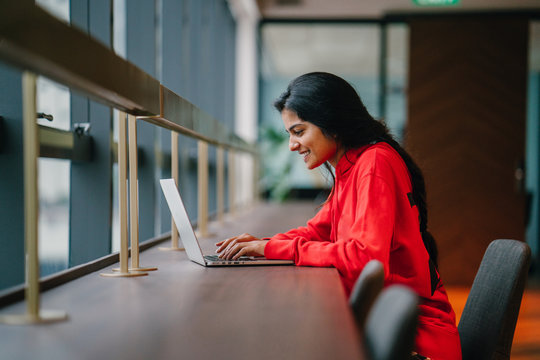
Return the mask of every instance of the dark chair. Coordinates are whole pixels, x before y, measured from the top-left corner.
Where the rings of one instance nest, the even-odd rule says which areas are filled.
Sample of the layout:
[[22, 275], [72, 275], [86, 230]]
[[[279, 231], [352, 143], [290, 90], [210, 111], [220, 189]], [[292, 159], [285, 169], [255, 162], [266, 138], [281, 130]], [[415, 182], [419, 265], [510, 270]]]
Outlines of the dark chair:
[[509, 359], [513, 337], [523, 293], [530, 262], [531, 252], [527, 244], [516, 240], [495, 240], [488, 246], [476, 275], [458, 326], [461, 342], [463, 360], [482, 359]]
[[366, 317], [375, 299], [382, 289], [384, 282], [384, 269], [382, 263], [377, 260], [370, 260], [365, 266], [354, 285], [349, 300], [349, 304], [353, 311], [358, 327], [363, 329]]
[[419, 309], [418, 310], [419, 299], [416, 293], [412, 290], [402, 285], [391, 285], [383, 290], [375, 302], [367, 317], [365, 326], [364, 339], [364, 344], [368, 353], [369, 360], [409, 360], [414, 346]]

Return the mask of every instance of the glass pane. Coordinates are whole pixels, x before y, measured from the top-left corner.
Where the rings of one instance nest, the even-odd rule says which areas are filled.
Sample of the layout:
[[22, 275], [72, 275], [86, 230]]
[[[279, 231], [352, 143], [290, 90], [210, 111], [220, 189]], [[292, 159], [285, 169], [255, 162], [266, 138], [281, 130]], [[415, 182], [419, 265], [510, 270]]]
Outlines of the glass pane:
[[272, 157], [265, 157], [262, 163], [264, 171], [262, 189], [269, 191], [272, 197], [282, 199], [289, 189], [314, 189], [329, 187], [328, 175], [323, 171], [310, 171], [306, 169], [300, 157], [294, 155], [288, 150], [287, 139], [279, 114], [270, 105], [285, 89], [290, 80], [304, 73], [315, 71], [323, 71], [333, 73], [344, 78], [354, 86], [370, 113], [375, 117], [379, 117], [379, 103], [380, 91], [379, 77], [380, 27], [374, 24], [267, 24], [262, 29], [260, 105], [260, 137], [263, 154], [272, 153]]
[[262, 28], [262, 68], [263, 86], [281, 81], [286, 83], [295, 77], [311, 71], [323, 71], [330, 72], [343, 77], [355, 86], [367, 108], [373, 116], [378, 117], [379, 83], [378, 85], [379, 67], [380, 29], [378, 25], [366, 24], [362, 25], [306, 24], [271, 24]]
[[70, 161], [54, 159], [40, 158], [38, 161], [38, 170], [39, 176], [38, 180], [39, 194], [39, 241], [40, 275], [44, 276], [67, 268], [69, 255], [69, 207], [70, 185]]
[[113, 48], [116, 54], [121, 57], [126, 59], [126, 49], [127, 45], [126, 40], [126, 0], [113, 0]]
[[[40, 275], [45, 276], [67, 268], [69, 260], [69, 219], [70, 213], [69, 209], [70, 195], [70, 160], [40, 158], [38, 162], [39, 212], [39, 239]], [[37, 79], [37, 112], [52, 115], [53, 120], [38, 119], [38, 124], [65, 130], [70, 130], [70, 93], [68, 88], [40, 75]], [[36, 3], [55, 16], [69, 23], [69, 0], [37, 0]]]
[[408, 26], [404, 24], [393, 24], [387, 26], [387, 48], [386, 69], [387, 73], [386, 86], [385, 121], [390, 130], [397, 140], [401, 142], [405, 131], [407, 110], [407, 90], [408, 54]]
[[56, 17], [69, 23], [70, 19], [69, 15], [70, 9], [69, 4], [69, 0], [36, 0], [36, 4], [43, 8]]
[[54, 116], [52, 121], [42, 118], [38, 120], [38, 124], [64, 130], [70, 130], [70, 93], [68, 88], [44, 77], [40, 76], [37, 79], [37, 112]]

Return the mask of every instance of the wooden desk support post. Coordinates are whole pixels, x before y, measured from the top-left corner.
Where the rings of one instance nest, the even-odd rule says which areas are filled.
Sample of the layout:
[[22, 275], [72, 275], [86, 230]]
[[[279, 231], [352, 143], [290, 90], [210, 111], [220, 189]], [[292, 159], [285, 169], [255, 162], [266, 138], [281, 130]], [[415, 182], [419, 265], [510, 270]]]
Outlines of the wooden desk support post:
[[40, 310], [39, 277], [38, 232], [38, 208], [39, 204], [37, 160], [39, 156], [39, 147], [38, 128], [36, 122], [36, 75], [29, 72], [24, 72], [22, 77], [23, 115], [24, 186], [25, 245], [26, 263], [26, 277], [25, 296], [27, 308], [26, 314], [0, 315], [0, 323], [17, 325], [63, 321], [68, 319], [66, 312], [56, 311]]
[[228, 169], [229, 187], [228, 185], [229, 191], [229, 213], [234, 215], [235, 209], [235, 185], [236, 187], [235, 180], [235, 150], [230, 149], [228, 153]]
[[136, 117], [132, 115], [128, 115], [128, 132], [129, 138], [128, 142], [129, 154], [129, 186], [130, 198], [129, 202], [130, 206], [130, 233], [131, 255], [131, 264], [130, 271], [153, 271], [157, 270], [157, 267], [140, 267], [139, 260], [140, 255], [139, 250], [139, 221], [138, 180], [138, 166], [137, 143], [137, 121]]
[[119, 271], [110, 273], [102, 273], [99, 275], [106, 277], [135, 277], [148, 275], [148, 273], [136, 271], [130, 271], [128, 267], [128, 229], [127, 206], [127, 175], [126, 126], [126, 113], [119, 111], [118, 163], [118, 169], [119, 173], [118, 177], [119, 191], [119, 207], [120, 229], [120, 251], [119, 255], [120, 259], [120, 267]]
[[222, 146], [218, 146], [217, 149], [216, 159], [217, 165], [216, 163], [217, 177], [217, 218], [220, 223], [224, 222], [223, 221], [224, 213], [224, 150]]
[[[171, 131], [171, 175], [174, 180], [177, 187], [178, 187], [178, 179], [179, 175], [178, 166], [178, 133], [174, 131]], [[173, 218], [171, 218], [171, 247], [160, 247], [159, 250], [168, 251], [182, 251], [185, 249], [183, 247], [179, 247], [179, 236], [177, 228]]]
[[198, 228], [200, 235], [204, 237], [208, 235], [208, 144], [200, 139], [198, 142]]

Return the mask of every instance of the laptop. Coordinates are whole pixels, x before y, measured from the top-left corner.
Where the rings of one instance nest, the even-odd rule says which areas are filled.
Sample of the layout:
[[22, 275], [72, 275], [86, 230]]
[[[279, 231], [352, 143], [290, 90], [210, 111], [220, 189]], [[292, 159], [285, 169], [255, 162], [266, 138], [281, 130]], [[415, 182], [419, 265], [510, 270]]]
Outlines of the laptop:
[[161, 179], [160, 184], [175, 223], [178, 229], [179, 235], [189, 259], [194, 262], [203, 266], [225, 266], [280, 265], [294, 265], [294, 262], [289, 260], [270, 260], [263, 257], [257, 257], [243, 256], [236, 260], [229, 260], [221, 259], [216, 255], [204, 255], [200, 247], [198, 240], [192, 227], [182, 200], [179, 192], [176, 186], [174, 179]]

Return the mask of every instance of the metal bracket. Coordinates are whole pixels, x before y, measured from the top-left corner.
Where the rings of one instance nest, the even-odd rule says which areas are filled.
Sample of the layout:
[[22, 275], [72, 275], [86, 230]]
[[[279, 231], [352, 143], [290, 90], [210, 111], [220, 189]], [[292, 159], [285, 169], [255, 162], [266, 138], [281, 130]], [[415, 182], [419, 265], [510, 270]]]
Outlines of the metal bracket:
[[70, 159], [74, 162], [89, 162], [92, 160], [93, 146], [93, 140], [89, 132], [89, 123], [87, 126], [74, 124], [74, 131], [67, 131], [40, 125], [38, 124], [40, 144], [40, 157], [46, 157], [64, 159]]
[[54, 120], [54, 119], [53, 115], [50, 114], [46, 114], [42, 112], [39, 112], [36, 115], [38, 120], [39, 119], [45, 119], [51, 122]]
[[91, 124], [88, 122], [84, 122], [86, 123], [74, 123], [73, 125], [73, 129], [74, 133], [80, 137], [83, 136], [88, 136], [91, 128]]

